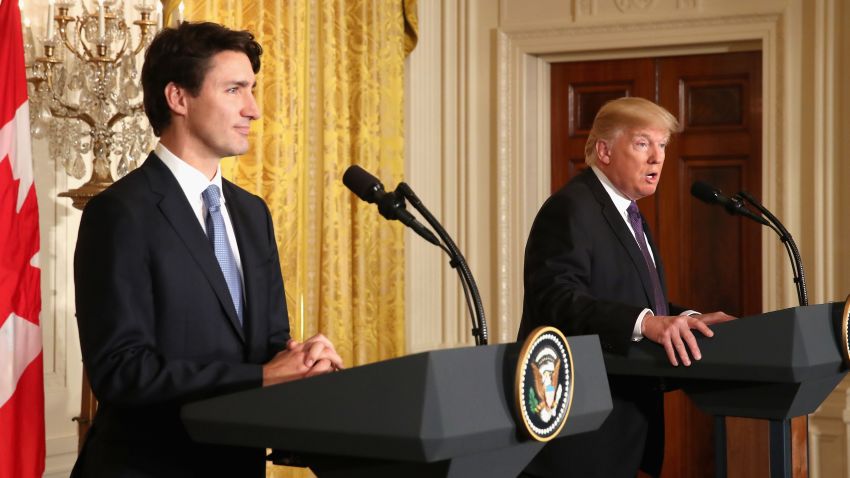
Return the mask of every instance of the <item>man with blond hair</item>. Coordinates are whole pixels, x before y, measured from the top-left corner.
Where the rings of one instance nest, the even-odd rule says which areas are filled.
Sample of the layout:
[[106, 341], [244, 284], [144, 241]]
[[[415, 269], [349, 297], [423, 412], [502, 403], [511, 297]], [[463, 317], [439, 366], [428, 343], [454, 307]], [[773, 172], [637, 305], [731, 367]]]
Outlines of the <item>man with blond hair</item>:
[[[668, 302], [661, 257], [635, 201], [654, 194], [659, 184], [667, 146], [672, 134], [680, 131], [679, 123], [670, 112], [646, 99], [626, 97], [607, 102], [597, 114], [585, 147], [585, 160], [589, 167], [554, 194], [543, 204], [532, 226], [526, 249], [524, 277], [525, 291], [523, 314], [519, 335], [521, 340], [537, 326], [552, 325], [569, 335], [598, 334], [604, 351], [624, 355], [632, 343], [647, 339], [662, 345], [672, 366], [687, 365], [701, 357], [693, 330], [710, 337], [714, 334], [707, 326], [733, 318], [722, 312], [699, 314]], [[663, 455], [663, 397], [654, 380], [609, 376], [614, 408], [598, 431], [550, 442], [526, 470], [525, 477], [635, 477], [639, 469], [655, 477], [660, 474]]]

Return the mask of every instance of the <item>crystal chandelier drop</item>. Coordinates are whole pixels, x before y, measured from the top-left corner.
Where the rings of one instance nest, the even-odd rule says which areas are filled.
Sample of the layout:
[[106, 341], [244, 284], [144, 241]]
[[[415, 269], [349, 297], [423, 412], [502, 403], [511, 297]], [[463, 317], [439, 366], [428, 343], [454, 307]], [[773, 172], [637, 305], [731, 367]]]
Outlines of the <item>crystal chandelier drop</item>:
[[[85, 0], [80, 4], [81, 14], [75, 17], [69, 13], [74, 4], [72, 0], [49, 1], [46, 35], [43, 41], [43, 56], [34, 58], [35, 48], [31, 30], [27, 28], [25, 36], [31, 118], [31, 133], [35, 139], [47, 138], [50, 158], [59, 161], [68, 175], [81, 180], [89, 170], [89, 180], [83, 186], [58, 195], [72, 198], [74, 207], [82, 209], [88, 200], [139, 165], [153, 146], [155, 139], [143, 110], [139, 73], [141, 55], [161, 25], [161, 5], [155, 0], [143, 0], [133, 7], [141, 17], [133, 22], [139, 29], [138, 40], [133, 48], [132, 28], [125, 21], [123, 0], [98, 0], [89, 11]], [[91, 158], [91, 166], [87, 168], [87, 158]]]

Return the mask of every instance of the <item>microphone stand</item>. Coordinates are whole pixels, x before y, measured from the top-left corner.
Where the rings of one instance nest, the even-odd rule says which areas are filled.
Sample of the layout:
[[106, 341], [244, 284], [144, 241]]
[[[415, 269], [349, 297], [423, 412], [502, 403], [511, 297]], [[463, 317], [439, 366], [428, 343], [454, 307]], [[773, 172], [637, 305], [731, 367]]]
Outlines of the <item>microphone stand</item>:
[[800, 307], [808, 305], [808, 294], [802, 262], [800, 254], [796, 244], [791, 235], [779, 220], [766, 208], [746, 191], [740, 191], [739, 196], [745, 199], [763, 214], [775, 227], [771, 227], [779, 236], [785, 247], [792, 265], [794, 275], [794, 279]]
[[[800, 306], [808, 306], [808, 298], [802, 261], [798, 248], [791, 235], [779, 220], [765, 207], [757, 200], [747, 192], [741, 191], [738, 195], [743, 198], [762, 213], [772, 224], [768, 224], [779, 236], [790, 258], [794, 275], [794, 280]], [[770, 457], [770, 477], [775, 478], [791, 478], [791, 422], [788, 418], [784, 420], [770, 420], [769, 425]], [[808, 416], [805, 420], [806, 434], [808, 429]], [[807, 449], [806, 459], [808, 463], [808, 450]]]
[[463, 255], [443, 227], [424, 205], [407, 183], [400, 182], [395, 191], [401, 193], [428, 222], [442, 240], [446, 247], [438, 244], [449, 256], [450, 260], [449, 264], [458, 272], [466, 301], [472, 319], [472, 332], [476, 345], [488, 345], [488, 331], [482, 301], [475, 281]]

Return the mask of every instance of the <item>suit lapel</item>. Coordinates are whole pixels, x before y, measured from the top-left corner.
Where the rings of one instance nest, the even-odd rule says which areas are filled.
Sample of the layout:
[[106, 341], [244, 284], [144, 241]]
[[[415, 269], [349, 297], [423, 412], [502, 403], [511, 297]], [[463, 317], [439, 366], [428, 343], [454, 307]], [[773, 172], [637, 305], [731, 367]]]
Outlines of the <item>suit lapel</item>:
[[[616, 208], [607, 192], [593, 171], [588, 168], [584, 174], [585, 181], [592, 192], [595, 198], [602, 208], [602, 214], [612, 231], [618, 239], [630, 258], [641, 279], [641, 284], [648, 304], [653, 304], [653, 293], [648, 268], [634, 236], [629, 229], [620, 213]], [[653, 247], [653, 253], [657, 259], [657, 254]]]
[[241, 341], [245, 341], [244, 333], [240, 324], [223, 274], [205, 233], [201, 227], [186, 198], [179, 184], [167, 167], [155, 154], [151, 154], [143, 164], [144, 168], [153, 190], [162, 196], [159, 205], [161, 212], [181, 239], [209, 282], [216, 295]]

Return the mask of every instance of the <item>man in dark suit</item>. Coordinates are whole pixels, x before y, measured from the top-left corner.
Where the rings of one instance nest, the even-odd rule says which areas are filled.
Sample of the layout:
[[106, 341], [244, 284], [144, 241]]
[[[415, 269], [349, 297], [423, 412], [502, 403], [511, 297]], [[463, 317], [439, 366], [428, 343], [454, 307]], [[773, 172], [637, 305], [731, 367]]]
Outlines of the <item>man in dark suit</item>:
[[[663, 346], [673, 367], [702, 358], [692, 328], [707, 336], [714, 335], [707, 325], [733, 319], [724, 313], [699, 314], [671, 304], [667, 299], [661, 258], [635, 201], [654, 193], [660, 179], [667, 142], [680, 127], [674, 116], [660, 106], [640, 98], [620, 98], [604, 105], [595, 118], [585, 149], [586, 163], [591, 166], [550, 197], [541, 208], [533, 224], [526, 248], [524, 279], [525, 291], [523, 314], [519, 335], [521, 340], [539, 325], [555, 325], [567, 335], [598, 334], [604, 351], [624, 354], [632, 343], [646, 338]], [[639, 468], [653, 476], [660, 475], [663, 453], [663, 395], [654, 381], [610, 376], [613, 410], [598, 431], [556, 440], [547, 445], [526, 470], [526, 476], [634, 478]]]
[[100, 406], [72, 474], [78, 477], [167, 477], [208, 476], [264, 477], [264, 450], [196, 444], [190, 439], [178, 415], [182, 404], [214, 395], [274, 384], [330, 371], [343, 366], [331, 343], [320, 334], [300, 344], [290, 337], [279, 259], [269, 210], [262, 200], [220, 177], [220, 158], [246, 153], [250, 123], [260, 116], [253, 94], [262, 49], [249, 32], [237, 32], [213, 23], [186, 23], [158, 34], [148, 49], [142, 74], [145, 110], [160, 141], [143, 165], [91, 200], [83, 212], [75, 256], [76, 305], [83, 361]]

